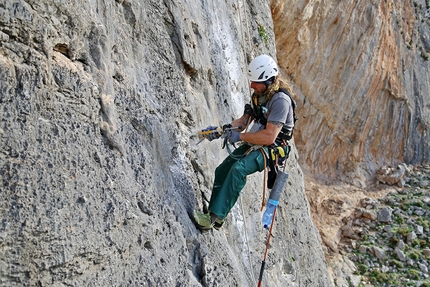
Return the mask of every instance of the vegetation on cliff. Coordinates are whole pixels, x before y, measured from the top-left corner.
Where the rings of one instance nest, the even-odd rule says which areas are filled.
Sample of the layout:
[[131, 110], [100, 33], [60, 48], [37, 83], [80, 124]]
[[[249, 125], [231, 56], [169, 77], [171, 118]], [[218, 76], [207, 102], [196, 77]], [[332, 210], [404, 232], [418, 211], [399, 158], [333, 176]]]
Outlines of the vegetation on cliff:
[[362, 201], [361, 205], [351, 217], [344, 219], [345, 224], [343, 228], [344, 241], [349, 245], [345, 248], [349, 257], [357, 267], [356, 274], [362, 276], [362, 282], [358, 286], [364, 286], [365, 282], [380, 286], [390, 287], [399, 286], [419, 286], [426, 287], [430, 286], [429, 272], [430, 252], [430, 166], [413, 168], [407, 175], [405, 187], [395, 192], [391, 192], [387, 197], [374, 201], [368, 198]]

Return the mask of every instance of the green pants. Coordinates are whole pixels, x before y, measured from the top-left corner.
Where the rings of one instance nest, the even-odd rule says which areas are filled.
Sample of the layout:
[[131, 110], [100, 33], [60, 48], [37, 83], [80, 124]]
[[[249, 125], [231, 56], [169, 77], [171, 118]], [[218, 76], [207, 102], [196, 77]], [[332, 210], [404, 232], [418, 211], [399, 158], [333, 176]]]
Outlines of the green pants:
[[215, 178], [209, 205], [209, 210], [221, 219], [225, 219], [228, 214], [236, 202], [242, 190], [246, 183], [247, 176], [258, 171], [263, 171], [264, 167], [264, 157], [259, 148], [242, 157], [251, 146], [244, 144], [233, 151], [232, 155], [228, 156], [215, 170]]

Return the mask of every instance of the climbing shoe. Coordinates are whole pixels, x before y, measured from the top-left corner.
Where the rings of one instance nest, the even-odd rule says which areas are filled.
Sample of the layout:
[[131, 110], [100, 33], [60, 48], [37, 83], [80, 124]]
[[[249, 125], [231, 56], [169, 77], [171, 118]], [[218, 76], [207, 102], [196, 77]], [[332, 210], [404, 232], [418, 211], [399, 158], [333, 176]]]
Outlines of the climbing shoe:
[[202, 213], [195, 211], [194, 212], [194, 218], [196, 226], [202, 231], [203, 231], [211, 229], [214, 225], [213, 223], [212, 225], [210, 213]]
[[213, 227], [217, 230], [219, 230], [223, 225], [225, 221], [225, 220], [217, 218], [214, 223], [214, 226]]

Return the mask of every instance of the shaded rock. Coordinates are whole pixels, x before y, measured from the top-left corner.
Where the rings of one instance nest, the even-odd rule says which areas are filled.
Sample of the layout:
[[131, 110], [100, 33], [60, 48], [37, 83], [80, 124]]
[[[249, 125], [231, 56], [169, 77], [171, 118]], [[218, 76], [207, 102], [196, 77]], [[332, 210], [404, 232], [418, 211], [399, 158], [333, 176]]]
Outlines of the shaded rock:
[[417, 215], [418, 216], [422, 216], [426, 213], [422, 208], [418, 208], [414, 210], [413, 214]]
[[396, 185], [403, 186], [404, 184], [403, 179], [404, 175], [405, 177], [406, 169], [404, 165], [399, 165], [395, 168], [393, 168], [386, 166], [381, 167], [376, 173], [376, 177], [377, 181], [384, 184], [392, 185]]
[[377, 215], [374, 212], [370, 211], [364, 210], [362, 214], [362, 218], [363, 217], [367, 219], [369, 219], [373, 221], [377, 219]]
[[386, 225], [388, 226], [385, 226], [383, 230], [387, 232], [389, 232], [393, 229], [392, 228], [390, 225]]
[[395, 252], [397, 256], [400, 261], [406, 261], [406, 258], [404, 252], [397, 247], [395, 248]]
[[415, 228], [415, 233], [418, 235], [422, 235], [424, 233], [424, 229], [423, 226], [419, 225], [416, 225]]
[[381, 272], [386, 273], [391, 270], [390, 269], [388, 266], [383, 265], [381, 268]]
[[405, 248], [405, 244], [404, 241], [400, 239], [397, 244], [397, 248], [398, 248], [402, 250], [406, 249]]
[[367, 253], [368, 247], [363, 245], [362, 244], [359, 248], [359, 252], [365, 254]]
[[407, 239], [408, 244], [411, 244], [417, 237], [416, 233], [413, 231], [409, 233], [408, 232]]
[[362, 199], [361, 198], [360, 205], [363, 207], [367, 209], [369, 209], [373, 207], [375, 203], [373, 199], [369, 197], [366, 197]]
[[422, 180], [419, 184], [419, 185], [421, 188], [425, 188], [429, 186], [429, 181], [427, 180]]
[[357, 218], [361, 218], [363, 214], [363, 209], [361, 208], [357, 208], [354, 213], [354, 217]]
[[384, 208], [383, 208], [378, 212], [377, 219], [380, 222], [385, 223], [389, 223], [391, 220], [392, 213], [392, 209], [390, 207], [386, 207]]
[[362, 280], [361, 276], [354, 275], [350, 275], [347, 279], [348, 279], [347, 282], [348, 285], [347, 285], [345, 286], [351, 286], [356, 287], [360, 286], [360, 285], [362, 281]]
[[372, 246], [373, 252], [376, 258], [381, 259], [385, 259], [386, 255], [385, 257], [385, 251], [382, 249], [376, 246]]
[[418, 263], [418, 266], [420, 270], [424, 273], [428, 273], [428, 267], [425, 265], [421, 263]]
[[344, 236], [344, 237], [352, 239], [357, 240], [360, 238], [356, 233], [354, 229], [350, 227], [345, 228], [342, 232], [342, 236]]
[[339, 216], [342, 212], [343, 211], [342, 207], [344, 203], [345, 202], [339, 199], [326, 199], [322, 202], [322, 206], [326, 211], [327, 213], [331, 215], [335, 215]]

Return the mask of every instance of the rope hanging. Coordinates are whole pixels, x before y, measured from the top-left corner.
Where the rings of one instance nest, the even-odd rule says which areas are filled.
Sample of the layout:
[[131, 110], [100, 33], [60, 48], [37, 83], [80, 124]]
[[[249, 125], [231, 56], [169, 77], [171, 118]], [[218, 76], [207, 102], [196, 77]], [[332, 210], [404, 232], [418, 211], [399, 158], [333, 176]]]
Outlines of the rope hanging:
[[260, 150], [263, 156], [264, 162], [264, 170], [263, 168], [264, 173], [263, 190], [262, 203], [260, 211], [262, 211], [266, 204], [265, 200], [266, 196], [266, 186], [267, 176], [267, 172], [266, 168], [267, 168], [266, 156], [264, 151], [263, 148], [260, 148]]
[[266, 247], [263, 260], [262, 263], [259, 276], [258, 287], [261, 287], [262, 280], [265, 266], [266, 262], [266, 258], [268, 253], [268, 251], [270, 244], [270, 240], [272, 236], [272, 229], [273, 229], [276, 212], [276, 208], [275, 208], [272, 219], [272, 222], [270, 227], [266, 244]]

